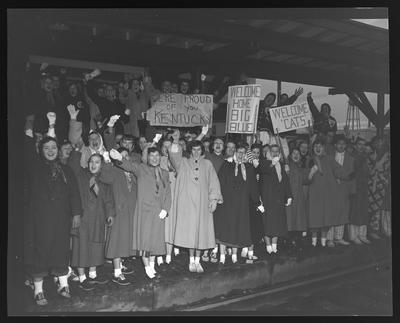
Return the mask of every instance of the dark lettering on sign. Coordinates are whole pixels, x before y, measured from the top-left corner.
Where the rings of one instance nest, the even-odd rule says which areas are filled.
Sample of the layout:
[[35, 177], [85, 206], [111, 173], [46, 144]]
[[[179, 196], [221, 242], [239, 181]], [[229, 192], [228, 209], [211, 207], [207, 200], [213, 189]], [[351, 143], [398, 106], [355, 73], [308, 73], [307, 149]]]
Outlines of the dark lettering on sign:
[[254, 97], [258, 98], [261, 97], [261, 87], [259, 86], [255, 86], [250, 85], [246, 86], [242, 86], [234, 87], [230, 88], [231, 91], [230, 96], [231, 98], [244, 97]]

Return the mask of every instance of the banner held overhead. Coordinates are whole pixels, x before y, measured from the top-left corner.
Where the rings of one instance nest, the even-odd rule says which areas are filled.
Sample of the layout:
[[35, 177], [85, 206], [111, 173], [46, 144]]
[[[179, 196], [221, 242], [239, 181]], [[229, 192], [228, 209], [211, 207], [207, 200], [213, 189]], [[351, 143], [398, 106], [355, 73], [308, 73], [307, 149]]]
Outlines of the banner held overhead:
[[269, 111], [275, 134], [289, 131], [307, 127], [313, 123], [312, 115], [307, 102], [297, 103], [290, 105], [273, 108], [270, 108]]
[[226, 119], [226, 133], [231, 133], [252, 134], [256, 132], [259, 105], [261, 94], [261, 85], [255, 84], [230, 86], [228, 90], [227, 116]]
[[162, 126], [185, 127], [203, 126], [207, 125], [212, 126], [213, 96], [211, 95], [197, 94], [188, 95], [178, 94], [161, 94], [159, 99], [153, 103], [152, 108], [147, 111], [146, 119], [149, 121], [151, 126]]

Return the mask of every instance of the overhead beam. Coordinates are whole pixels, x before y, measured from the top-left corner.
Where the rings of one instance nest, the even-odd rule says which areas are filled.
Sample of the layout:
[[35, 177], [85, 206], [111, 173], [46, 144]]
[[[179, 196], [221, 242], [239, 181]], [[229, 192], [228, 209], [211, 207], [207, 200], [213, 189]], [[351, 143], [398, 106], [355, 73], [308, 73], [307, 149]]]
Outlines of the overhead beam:
[[346, 93], [345, 93], [354, 104], [361, 110], [371, 123], [372, 123], [377, 127], [378, 124], [376, 112], [372, 109], [372, 111], [369, 106], [363, 103], [355, 93], [351, 91], [346, 91]]

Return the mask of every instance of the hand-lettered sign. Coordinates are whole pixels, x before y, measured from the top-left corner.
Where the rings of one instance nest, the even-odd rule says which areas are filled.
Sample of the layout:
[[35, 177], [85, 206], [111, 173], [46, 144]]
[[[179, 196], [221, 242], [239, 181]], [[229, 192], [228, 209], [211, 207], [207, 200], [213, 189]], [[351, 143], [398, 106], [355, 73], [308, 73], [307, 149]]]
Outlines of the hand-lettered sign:
[[226, 133], [233, 133], [252, 134], [256, 132], [256, 128], [258, 115], [258, 111], [261, 94], [261, 86], [257, 84], [250, 84], [248, 85], [230, 86], [228, 90], [228, 99], [226, 121]]
[[208, 124], [211, 128], [212, 123], [213, 101], [213, 95], [195, 94], [190, 95], [176, 94], [161, 94], [159, 99], [153, 103], [152, 107], [147, 111], [146, 118], [149, 121], [151, 126], [162, 126], [185, 127], [203, 126]]
[[290, 105], [273, 108], [270, 108], [269, 111], [275, 134], [276, 134], [278, 129], [279, 133], [285, 132], [298, 129], [307, 127], [313, 123], [311, 112], [309, 106], [307, 102], [297, 103]]

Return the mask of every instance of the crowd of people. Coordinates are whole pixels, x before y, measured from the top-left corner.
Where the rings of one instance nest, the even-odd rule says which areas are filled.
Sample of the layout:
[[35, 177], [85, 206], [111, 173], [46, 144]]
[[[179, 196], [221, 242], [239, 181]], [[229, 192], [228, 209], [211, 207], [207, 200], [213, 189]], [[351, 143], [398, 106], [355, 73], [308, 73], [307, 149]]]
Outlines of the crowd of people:
[[[32, 109], [27, 112], [25, 128], [25, 202], [24, 261], [36, 304], [47, 305], [43, 290], [43, 280], [49, 273], [54, 275], [59, 295], [70, 299], [69, 279], [75, 279], [83, 290], [93, 290], [97, 284], [106, 284], [108, 279], [97, 274], [97, 268], [110, 260], [113, 265], [112, 282], [124, 286], [130, 284], [125, 276], [134, 272], [122, 264], [124, 258], [135, 257], [141, 258], [144, 270], [149, 280], [157, 276], [156, 266], [167, 265], [183, 250], [189, 250], [188, 271], [200, 273], [205, 272], [201, 263], [210, 261], [223, 266], [228, 255], [235, 264], [240, 257], [255, 261], [255, 244], [264, 243], [266, 254], [272, 256], [278, 253], [278, 246], [285, 241], [295, 248], [301, 248], [309, 241], [310, 247], [334, 247], [338, 245], [369, 244], [371, 240], [391, 235], [390, 190], [390, 152], [388, 138], [375, 136], [370, 143], [360, 136], [353, 140], [347, 135], [336, 134], [337, 128], [328, 103], [316, 108], [310, 92], [307, 98], [314, 120], [308, 135], [302, 136], [291, 133], [273, 134], [268, 108], [274, 107], [276, 95], [270, 92], [260, 104], [258, 130], [251, 143], [239, 136], [210, 137], [208, 124], [201, 129], [182, 129], [150, 126], [145, 119], [146, 111], [161, 93], [194, 93], [186, 80], [177, 85], [165, 80], [159, 90], [154, 88], [150, 75], [127, 77], [115, 88], [109, 85], [95, 88], [93, 80], [99, 73], [85, 74], [82, 81], [66, 83], [66, 70], [62, 69], [60, 76], [42, 75], [39, 87], [33, 77], [26, 93]], [[278, 98], [279, 105], [292, 104], [304, 92], [300, 87], [292, 96], [282, 95]]]

